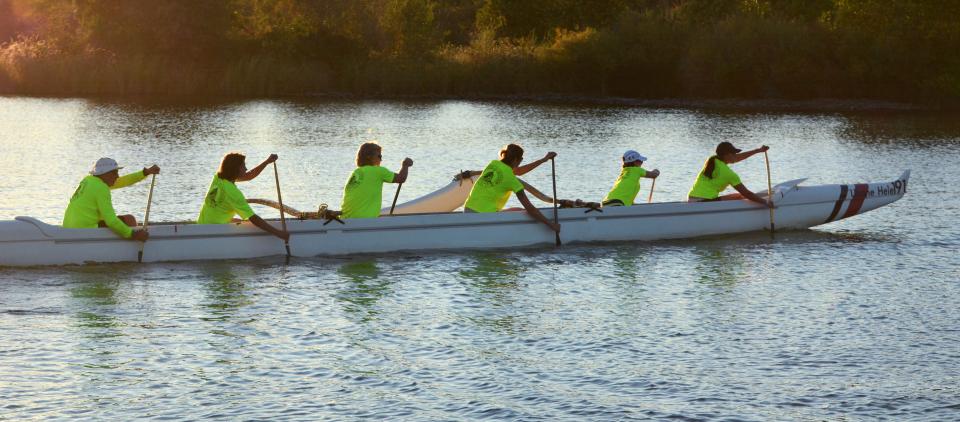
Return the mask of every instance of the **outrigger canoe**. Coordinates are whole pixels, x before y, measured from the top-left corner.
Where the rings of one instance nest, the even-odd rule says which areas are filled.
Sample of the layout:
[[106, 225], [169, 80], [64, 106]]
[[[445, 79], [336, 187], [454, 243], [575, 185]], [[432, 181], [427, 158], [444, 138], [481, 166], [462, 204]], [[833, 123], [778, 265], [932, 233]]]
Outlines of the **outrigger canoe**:
[[[464, 203], [474, 178], [462, 177], [434, 193], [398, 206], [394, 214], [375, 219], [348, 219], [342, 221], [323, 219], [287, 219], [291, 254], [297, 257], [305, 257], [430, 250], [503, 249], [555, 243], [554, 233], [522, 212], [472, 213], [452, 212]], [[639, 241], [687, 238], [770, 230], [769, 210], [748, 201], [718, 201], [697, 203], [669, 202], [602, 208], [565, 208], [558, 210], [563, 244], [590, 242]], [[56, 265], [101, 262], [137, 262], [140, 243], [119, 238], [108, 229], [67, 229], [27, 217], [17, 217], [12, 221], [0, 221], [0, 266]], [[780, 183], [773, 188], [776, 230], [804, 229], [855, 216], [895, 202], [905, 195], [910, 172], [906, 170], [900, 178], [892, 182], [803, 186], [803, 179]], [[149, 241], [144, 245], [143, 262], [252, 258], [285, 255], [284, 243], [249, 223], [222, 225], [200, 225], [189, 223], [151, 223]], [[543, 208], [544, 215], [552, 216], [552, 208]]]

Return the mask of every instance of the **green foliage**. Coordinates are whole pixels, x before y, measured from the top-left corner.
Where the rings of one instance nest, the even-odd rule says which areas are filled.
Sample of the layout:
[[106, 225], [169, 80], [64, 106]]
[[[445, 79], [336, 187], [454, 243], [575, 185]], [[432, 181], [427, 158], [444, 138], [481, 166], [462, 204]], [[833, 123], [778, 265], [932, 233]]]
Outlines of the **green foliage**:
[[299, 53], [305, 53], [303, 46], [304, 41], [316, 35], [321, 29], [316, 16], [298, 2], [291, 0], [263, 0], [238, 3], [237, 9], [233, 12], [234, 24], [230, 35], [239, 40], [248, 42], [260, 49], [273, 52], [279, 55], [291, 55]]
[[342, 91], [363, 95], [515, 95], [560, 94], [633, 97], [870, 98], [959, 103], [960, 95], [960, 2], [925, 0], [217, 0], [0, 0], [0, 92], [55, 95], [131, 94], [278, 95]]
[[437, 32], [434, 26], [434, 13], [435, 3], [430, 0], [388, 0], [382, 21], [382, 26], [392, 39], [392, 52], [399, 54], [415, 57], [425, 54], [430, 48], [436, 44]]

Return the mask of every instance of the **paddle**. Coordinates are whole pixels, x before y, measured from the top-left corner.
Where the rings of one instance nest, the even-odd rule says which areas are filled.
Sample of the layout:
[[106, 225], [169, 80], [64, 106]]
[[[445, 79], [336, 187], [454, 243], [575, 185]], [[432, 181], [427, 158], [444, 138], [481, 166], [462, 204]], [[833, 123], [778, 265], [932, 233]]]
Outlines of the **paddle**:
[[[143, 225], [143, 230], [146, 231], [149, 223], [149, 218], [150, 210], [152, 202], [152, 195], [154, 188], [155, 184], [156, 174], [151, 175], [151, 184], [149, 190], [148, 197], [148, 201], [145, 213]], [[140, 247], [138, 253], [138, 263], [142, 263], [143, 254], [144, 252], [145, 242], [141, 242]]]
[[[551, 157], [552, 184], [553, 186], [553, 199], [554, 221], [555, 224], [559, 224], [558, 215], [557, 189], [556, 184], [556, 180], [555, 159]], [[556, 240], [556, 246], [561, 246], [562, 244], [560, 237], [559, 232], [555, 232]]]
[[[770, 164], [768, 155], [766, 150], [764, 152], [768, 182], [768, 199], [772, 204], [773, 198], [772, 184], [771, 177]], [[774, 208], [769, 208], [770, 218], [770, 226], [771, 234], [773, 234], [775, 230], [774, 217]]]
[[399, 183], [391, 206], [389, 214], [393, 215], [396, 203], [397, 203], [398, 197], [403, 183]]
[[[274, 160], [273, 164], [278, 201], [280, 208], [280, 213], [282, 228], [285, 233], [287, 229], [285, 220], [285, 216], [280, 187], [278, 172], [276, 162]], [[285, 242], [286, 255], [288, 262], [291, 255], [289, 243], [288, 238]]]
[[652, 181], [649, 194], [648, 197], [648, 203], [651, 203], [654, 191], [656, 180], [656, 178], [655, 177]]

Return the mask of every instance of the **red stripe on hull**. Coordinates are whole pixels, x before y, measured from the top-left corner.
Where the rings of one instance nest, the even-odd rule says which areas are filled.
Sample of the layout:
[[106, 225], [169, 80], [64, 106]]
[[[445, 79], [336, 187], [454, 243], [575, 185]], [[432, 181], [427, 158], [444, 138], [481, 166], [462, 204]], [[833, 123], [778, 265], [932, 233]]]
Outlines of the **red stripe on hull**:
[[847, 210], [841, 218], [841, 219], [850, 217], [858, 214], [861, 208], [869, 190], [869, 186], [866, 184], [856, 184], [854, 190], [853, 196]]
[[824, 223], [828, 223], [833, 221], [838, 214], [843, 204], [847, 197], [848, 189], [847, 185], [840, 185], [840, 195], [834, 206], [831, 213]]

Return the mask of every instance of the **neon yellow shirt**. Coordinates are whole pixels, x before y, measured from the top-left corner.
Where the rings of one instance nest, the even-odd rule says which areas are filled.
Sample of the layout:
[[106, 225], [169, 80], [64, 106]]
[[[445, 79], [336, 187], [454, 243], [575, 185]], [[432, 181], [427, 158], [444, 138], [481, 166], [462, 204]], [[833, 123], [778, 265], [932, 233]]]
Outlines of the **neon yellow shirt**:
[[[725, 163], [721, 159], [714, 158], [715, 162], [715, 166], [712, 178], [707, 178], [702, 169], [694, 185], [687, 195], [691, 197], [707, 199], [714, 199], [718, 198], [720, 193], [730, 186], [735, 186], [741, 184], [739, 176]], [[707, 166], [705, 162], [704, 169]]]
[[377, 218], [380, 214], [382, 203], [382, 184], [393, 182], [395, 174], [383, 166], [360, 166], [353, 171], [345, 186], [342, 201], [342, 218]]
[[245, 221], [255, 214], [243, 195], [233, 182], [228, 180], [222, 179], [215, 174], [210, 186], [197, 220], [197, 224], [226, 224], [231, 222], [234, 215], [238, 215]]
[[613, 188], [606, 196], [603, 200], [603, 202], [611, 200], [620, 200], [626, 206], [632, 205], [640, 190], [640, 179], [646, 175], [646, 170], [640, 167], [631, 166], [622, 168], [621, 172]]
[[119, 177], [113, 186], [109, 186], [98, 177], [91, 175], [85, 177], [73, 194], [64, 215], [62, 227], [67, 228], [97, 228], [101, 220], [113, 231], [124, 238], [130, 238], [133, 230], [118, 218], [113, 208], [111, 190], [129, 186], [143, 180], [145, 176], [142, 170]]
[[522, 191], [524, 187], [514, 173], [511, 167], [498, 160], [493, 160], [487, 166], [477, 180], [472, 189], [464, 207], [479, 213], [496, 212], [500, 211], [509, 199], [510, 194]]

